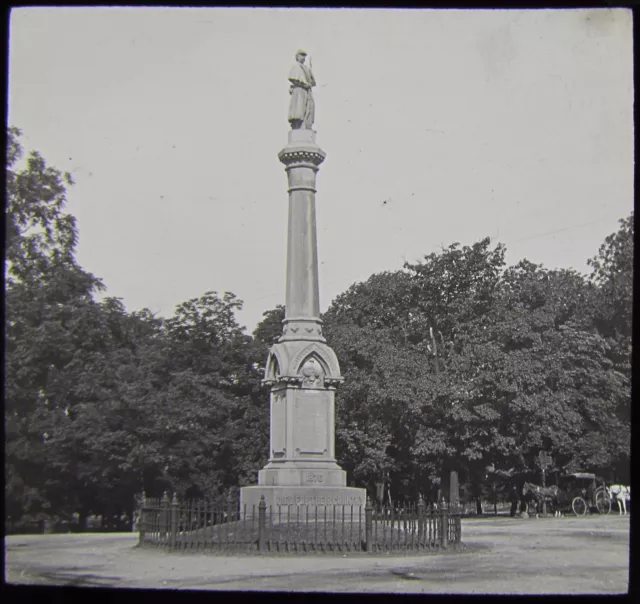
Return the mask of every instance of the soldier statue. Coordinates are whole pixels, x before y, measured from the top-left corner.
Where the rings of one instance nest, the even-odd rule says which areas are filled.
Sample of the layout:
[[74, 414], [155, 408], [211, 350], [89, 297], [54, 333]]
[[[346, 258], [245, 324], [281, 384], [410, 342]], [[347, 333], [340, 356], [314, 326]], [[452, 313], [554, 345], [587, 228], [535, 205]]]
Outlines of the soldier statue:
[[304, 65], [307, 54], [304, 50], [298, 50], [296, 54], [296, 62], [289, 73], [290, 91], [291, 95], [288, 118], [291, 125], [292, 129], [311, 129], [314, 121], [315, 113], [315, 106], [312, 93], [312, 89], [316, 84], [311, 68], [311, 60], [309, 66]]

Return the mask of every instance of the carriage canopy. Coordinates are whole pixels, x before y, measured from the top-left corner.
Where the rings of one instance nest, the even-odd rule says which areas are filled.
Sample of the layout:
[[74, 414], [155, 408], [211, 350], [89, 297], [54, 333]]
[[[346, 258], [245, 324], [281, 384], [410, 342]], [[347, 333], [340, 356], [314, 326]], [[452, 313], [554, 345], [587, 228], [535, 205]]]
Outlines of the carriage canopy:
[[575, 473], [571, 474], [568, 474], [561, 477], [561, 478], [566, 479], [575, 478], [573, 479], [582, 480], [595, 480], [596, 478], [595, 474], [591, 473]]
[[[567, 504], [571, 501], [571, 507], [576, 515], [580, 516], [585, 514], [590, 508], [596, 508], [600, 514], [605, 514], [609, 513], [611, 505], [610, 496], [606, 489], [604, 481], [598, 479], [594, 473], [588, 473], [581, 472], [564, 475], [560, 477], [561, 489], [560, 500]], [[601, 486], [596, 486], [599, 481]]]

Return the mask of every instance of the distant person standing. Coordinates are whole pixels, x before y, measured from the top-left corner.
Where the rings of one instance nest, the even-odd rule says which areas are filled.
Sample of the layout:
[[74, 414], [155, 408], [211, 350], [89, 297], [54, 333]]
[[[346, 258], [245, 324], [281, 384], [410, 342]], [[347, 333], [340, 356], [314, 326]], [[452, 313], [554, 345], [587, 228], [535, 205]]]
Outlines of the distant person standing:
[[307, 54], [304, 50], [299, 50], [296, 54], [296, 62], [292, 68], [288, 77], [290, 84], [290, 95], [291, 95], [288, 118], [291, 125], [292, 129], [311, 129], [315, 118], [315, 105], [312, 93], [312, 88], [317, 84], [311, 70], [311, 66], [304, 65]]

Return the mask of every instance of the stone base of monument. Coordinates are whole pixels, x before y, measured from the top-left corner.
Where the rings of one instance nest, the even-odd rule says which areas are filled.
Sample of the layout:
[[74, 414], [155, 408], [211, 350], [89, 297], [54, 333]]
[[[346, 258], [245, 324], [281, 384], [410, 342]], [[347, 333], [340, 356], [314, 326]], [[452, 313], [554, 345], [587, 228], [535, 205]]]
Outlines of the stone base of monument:
[[284, 521], [290, 519], [306, 519], [307, 515], [312, 518], [324, 519], [326, 514], [327, 519], [344, 516], [348, 518], [353, 513], [354, 520], [357, 521], [362, 507], [362, 517], [364, 523], [364, 508], [366, 504], [366, 489], [342, 486], [273, 486], [259, 485], [240, 488], [240, 514], [246, 517], [251, 517], [258, 514], [258, 506], [263, 495], [265, 499], [267, 519]]
[[332, 487], [346, 487], [346, 471], [342, 470], [336, 463], [319, 462], [315, 463], [308, 462], [302, 466], [299, 462], [281, 462], [271, 463], [258, 472], [258, 484], [271, 487], [276, 486]]

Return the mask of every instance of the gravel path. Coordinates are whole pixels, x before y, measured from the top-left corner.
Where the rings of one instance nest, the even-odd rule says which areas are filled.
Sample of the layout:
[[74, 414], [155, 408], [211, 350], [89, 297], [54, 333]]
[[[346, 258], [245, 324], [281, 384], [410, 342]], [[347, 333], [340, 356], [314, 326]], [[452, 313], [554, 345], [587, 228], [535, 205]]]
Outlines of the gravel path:
[[463, 520], [463, 542], [470, 548], [465, 553], [416, 556], [344, 556], [312, 555], [295, 557], [182, 555], [134, 548], [138, 536], [131, 533], [9, 536], [5, 538], [5, 579], [9, 583], [217, 590], [228, 590], [431, 593], [562, 594], [607, 594], [627, 592], [629, 575], [629, 517], [610, 515], [554, 519], [513, 519], [505, 517]]

